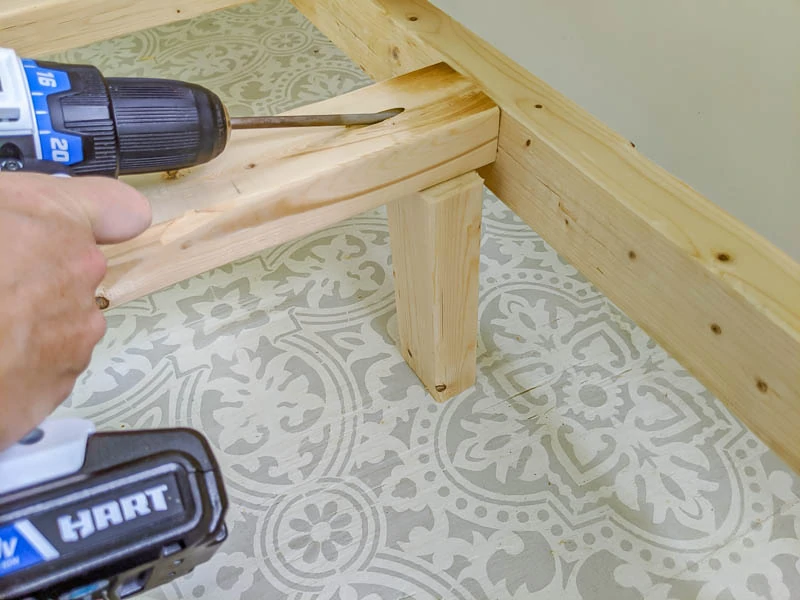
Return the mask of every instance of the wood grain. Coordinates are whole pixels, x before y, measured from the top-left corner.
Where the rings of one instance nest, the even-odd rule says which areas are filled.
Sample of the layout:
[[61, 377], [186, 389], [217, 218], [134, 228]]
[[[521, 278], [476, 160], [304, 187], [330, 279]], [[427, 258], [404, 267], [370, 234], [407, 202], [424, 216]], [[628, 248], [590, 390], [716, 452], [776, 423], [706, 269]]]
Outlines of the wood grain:
[[436, 66], [293, 111], [289, 114], [309, 114], [345, 111], [372, 112], [400, 106], [406, 110], [400, 115], [375, 126], [348, 128], [283, 129], [235, 132], [225, 152], [213, 162], [189, 170], [172, 179], [158, 174], [125, 178], [149, 198], [154, 210], [154, 226], [131, 242], [105, 247], [109, 271], [98, 293], [101, 305], [113, 307], [219, 266], [319, 230], [343, 220], [491, 163], [495, 158], [500, 113], [494, 104], [469, 81], [445, 65]]
[[403, 356], [435, 399], [444, 401], [472, 387], [476, 376], [480, 247], [483, 188], [483, 180], [474, 172], [388, 204], [388, 212], [395, 281], [395, 289], [400, 346]]
[[250, 0], [165, 0], [0, 0], [0, 46], [14, 49], [20, 56], [33, 58], [82, 46], [140, 30], [187, 19], [209, 12], [244, 3]]
[[800, 471], [800, 306], [800, 266], [776, 247], [682, 182], [641, 155], [631, 143], [424, 0], [293, 0], [294, 4], [374, 78], [386, 78], [442, 60], [475, 81], [500, 107], [502, 114], [497, 162], [480, 172], [489, 187], [548, 242], [700, 380], [795, 470]]

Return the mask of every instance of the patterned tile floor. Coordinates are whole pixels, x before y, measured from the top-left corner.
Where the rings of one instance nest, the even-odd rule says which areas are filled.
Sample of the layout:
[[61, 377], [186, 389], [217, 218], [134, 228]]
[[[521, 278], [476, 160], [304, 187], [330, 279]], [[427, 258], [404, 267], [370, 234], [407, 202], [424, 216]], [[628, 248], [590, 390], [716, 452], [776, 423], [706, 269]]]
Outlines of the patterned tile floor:
[[[71, 399], [58, 413], [90, 416], [102, 428], [189, 425], [207, 434], [224, 468], [232, 501], [229, 542], [210, 564], [148, 598], [343, 600], [579, 598], [584, 599], [800, 599], [799, 480], [700, 385], [496, 199], [486, 193], [481, 272], [479, 378], [475, 389], [442, 406], [428, 398], [397, 352], [390, 251], [384, 210], [374, 211], [317, 234], [200, 276], [109, 313], [109, 331]], [[217, 90], [236, 115], [277, 112], [369, 84], [368, 78], [284, 0], [264, 1], [57, 55], [56, 59], [98, 64], [107, 74], [165, 76], [192, 80]]]

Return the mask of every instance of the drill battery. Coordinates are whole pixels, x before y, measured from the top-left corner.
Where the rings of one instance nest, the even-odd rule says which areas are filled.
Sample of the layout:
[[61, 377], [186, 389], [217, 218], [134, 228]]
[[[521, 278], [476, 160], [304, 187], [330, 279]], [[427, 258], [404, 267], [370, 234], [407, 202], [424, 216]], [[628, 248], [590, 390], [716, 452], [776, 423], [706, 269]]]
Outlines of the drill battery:
[[183, 576], [211, 558], [227, 537], [224, 517], [228, 507], [222, 476], [206, 439], [191, 429], [95, 432], [92, 425], [80, 420], [48, 421], [21, 443], [0, 454], [0, 600], [79, 600], [129, 598]]

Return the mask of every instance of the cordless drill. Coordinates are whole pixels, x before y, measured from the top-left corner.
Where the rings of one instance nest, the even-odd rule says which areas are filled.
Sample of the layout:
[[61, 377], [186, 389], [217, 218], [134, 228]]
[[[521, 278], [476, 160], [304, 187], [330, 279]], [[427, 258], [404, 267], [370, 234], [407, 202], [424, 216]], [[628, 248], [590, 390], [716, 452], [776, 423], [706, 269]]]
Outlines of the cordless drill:
[[[96, 432], [89, 421], [49, 419], [14, 447], [0, 453], [0, 600], [78, 600], [127, 598], [180, 577], [211, 557], [228, 535], [223, 520], [228, 505], [220, 470], [205, 439], [196, 431], [181, 429], [121, 432]], [[163, 79], [107, 78], [93, 65], [70, 65], [19, 58], [13, 50], [0, 48], [0, 171], [34, 172], [63, 176], [119, 176], [186, 169], [212, 160], [223, 152], [234, 129], [286, 127], [373, 125], [401, 113], [401, 108], [366, 114], [298, 115], [231, 118], [217, 94], [196, 84]]]
[[[180, 577], [211, 558], [228, 536], [224, 520], [228, 502], [221, 472], [207, 441], [196, 431], [185, 429], [97, 432], [91, 422], [77, 419], [48, 419], [14, 446], [0, 453], [0, 600], [115, 600], [134, 596]], [[213, 92], [189, 83], [144, 79], [107, 79], [93, 66], [65, 65], [18, 58], [12, 50], [0, 49], [0, 171], [27, 171], [64, 176], [98, 175], [111, 177], [162, 170], [180, 169], [210, 161], [225, 149], [231, 126], [225, 108]]]
[[399, 114], [402, 108], [364, 114], [292, 115], [231, 118], [219, 97], [210, 90], [192, 83], [165, 79], [131, 78], [106, 78], [96, 67], [89, 65], [70, 65], [19, 58], [13, 50], [0, 48], [0, 171], [31, 171], [71, 176], [92, 175], [113, 177], [163, 171], [175, 171], [206, 163], [224, 152], [233, 129], [324, 126], [347, 126], [375, 124]]

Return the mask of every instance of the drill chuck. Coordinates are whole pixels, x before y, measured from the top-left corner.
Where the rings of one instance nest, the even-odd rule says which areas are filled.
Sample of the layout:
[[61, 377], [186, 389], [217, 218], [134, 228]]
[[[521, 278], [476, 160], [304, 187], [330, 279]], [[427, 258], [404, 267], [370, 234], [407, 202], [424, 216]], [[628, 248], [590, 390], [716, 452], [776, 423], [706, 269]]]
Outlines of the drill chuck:
[[229, 130], [227, 113], [221, 100], [208, 89], [190, 83], [166, 80], [111, 78], [106, 80], [109, 102], [115, 127], [118, 147], [118, 167], [120, 175], [181, 169], [208, 162], [222, 153], [226, 146]]
[[164, 79], [130, 78], [107, 78], [94, 66], [65, 64], [18, 59], [13, 51], [0, 49], [0, 170], [27, 170], [80, 175], [117, 176], [183, 169], [208, 162], [223, 152], [229, 139], [230, 123], [224, 104], [212, 91], [191, 83]]

